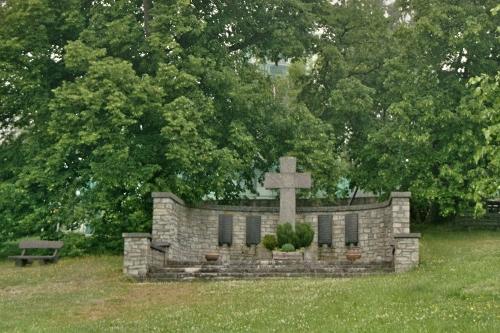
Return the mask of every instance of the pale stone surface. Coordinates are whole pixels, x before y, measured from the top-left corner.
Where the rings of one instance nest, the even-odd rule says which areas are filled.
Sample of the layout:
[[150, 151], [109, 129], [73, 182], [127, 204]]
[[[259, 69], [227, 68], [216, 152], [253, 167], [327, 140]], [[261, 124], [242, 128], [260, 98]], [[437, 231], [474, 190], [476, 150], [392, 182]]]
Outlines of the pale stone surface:
[[296, 195], [295, 190], [298, 188], [310, 188], [312, 184], [311, 176], [310, 173], [296, 173], [296, 157], [282, 157], [280, 160], [280, 173], [266, 173], [265, 176], [264, 187], [270, 189], [280, 189], [280, 208], [279, 223], [291, 223], [294, 227], [296, 220]]
[[301, 252], [287, 252], [273, 251], [272, 256], [273, 254], [273, 260], [288, 260], [303, 261], [304, 259], [304, 254]]
[[400, 234], [395, 237], [395, 251], [394, 266], [396, 272], [405, 272], [417, 266], [419, 262], [419, 242], [420, 234], [407, 234], [405, 238], [405, 234]]
[[[133, 277], [140, 278], [148, 274], [150, 266], [163, 267], [168, 260], [175, 261], [199, 263], [205, 262], [205, 254], [209, 252], [220, 253], [219, 261], [222, 266], [258, 264], [260, 266], [273, 265], [272, 253], [261, 245], [250, 247], [246, 246], [246, 216], [261, 216], [261, 235], [275, 234], [279, 220], [278, 209], [266, 207], [213, 206], [192, 208], [180, 203], [174, 196], [163, 195], [153, 197], [153, 231], [151, 236], [153, 243], [165, 242], [170, 244], [166, 257], [161, 253], [150, 249], [151, 241], [147, 234], [124, 234], [125, 245], [124, 272]], [[350, 265], [345, 256], [348, 249], [345, 245], [345, 215], [354, 213], [358, 213], [359, 246], [362, 256], [355, 264], [367, 264], [394, 263], [395, 270], [399, 272], [405, 271], [417, 265], [419, 258], [418, 245], [419, 241], [418, 234], [409, 234], [409, 195], [393, 197], [386, 202], [374, 204], [339, 207], [298, 207], [296, 218], [298, 223], [310, 223], [315, 233], [312, 245], [304, 250], [303, 265], [310, 267], [344, 265]], [[332, 214], [332, 247], [318, 247], [317, 242], [318, 215]], [[233, 215], [233, 246], [218, 246], [218, 217], [223, 214]]]
[[[255, 249], [246, 246], [246, 216], [261, 216], [261, 231], [262, 237], [268, 234], [275, 234], [280, 217], [276, 211], [269, 211], [268, 207], [240, 207], [212, 206], [208, 208], [189, 208], [176, 203], [172, 199], [162, 199], [154, 198], [154, 209], [153, 242], [166, 241], [171, 244], [169, 251], [169, 260], [182, 261], [203, 262], [206, 252], [219, 252], [223, 248], [218, 246], [218, 216], [224, 214], [233, 215], [233, 243], [231, 247], [224, 247], [229, 259], [225, 262], [230, 262], [235, 260], [262, 259], [268, 258], [272, 255], [260, 243]], [[298, 208], [297, 222], [309, 223], [315, 232], [312, 246], [307, 249], [308, 253], [304, 261], [328, 260], [333, 263], [344, 262], [347, 249], [345, 245], [345, 228], [344, 223], [346, 214], [357, 213], [359, 224], [359, 246], [362, 250], [363, 256], [358, 262], [389, 262], [393, 260], [392, 247], [393, 239], [392, 208], [391, 201], [374, 205], [366, 205], [339, 207], [321, 207], [302, 209]], [[317, 244], [317, 233], [318, 215], [332, 214], [332, 232], [333, 248], [320, 249]], [[169, 209], [160, 208], [161, 214], [157, 213], [157, 206], [167, 205]], [[170, 200], [170, 203], [162, 201]]]
[[151, 254], [150, 250], [151, 242], [151, 236], [148, 234], [139, 234], [133, 233], [135, 234], [123, 234], [124, 238], [124, 261], [123, 272], [129, 276], [140, 279], [145, 278], [149, 270], [151, 263]]

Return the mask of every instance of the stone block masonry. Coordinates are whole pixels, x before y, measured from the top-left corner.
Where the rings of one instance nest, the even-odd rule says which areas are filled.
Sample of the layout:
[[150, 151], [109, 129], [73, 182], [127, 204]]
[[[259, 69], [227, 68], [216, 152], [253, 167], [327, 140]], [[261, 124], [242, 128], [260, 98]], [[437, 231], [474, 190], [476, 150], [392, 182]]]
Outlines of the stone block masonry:
[[392, 220], [392, 231], [394, 234], [409, 233], [410, 231], [410, 202], [409, 200], [411, 196], [411, 192], [391, 192]]
[[421, 236], [420, 233], [406, 233], [402, 234], [394, 234], [395, 245], [394, 268], [397, 273], [401, 272], [405, 272], [417, 266], [419, 262], [419, 240]]
[[[251, 267], [263, 265], [272, 259], [272, 253], [260, 244], [256, 246], [246, 246], [246, 225], [247, 217], [260, 217], [262, 238], [268, 234], [275, 234], [279, 220], [279, 207], [260, 207], [209, 205], [190, 207], [174, 194], [166, 192], [157, 192], [153, 194], [153, 225], [152, 234], [124, 234], [125, 246], [124, 273], [139, 279], [148, 275], [151, 269], [177, 262], [197, 264], [206, 263], [205, 254], [215, 252], [220, 254], [219, 264], [225, 267]], [[313, 270], [318, 267], [338, 267], [352, 264], [346, 260], [346, 250], [345, 220], [347, 214], [357, 214], [358, 228], [358, 248], [362, 256], [354, 265], [382, 265], [392, 267], [399, 272], [405, 271], [417, 265], [419, 257], [418, 248], [419, 238], [410, 233], [409, 219], [410, 215], [410, 192], [393, 192], [389, 200], [381, 203], [347, 206], [315, 207], [297, 207], [296, 212], [296, 223], [310, 223], [315, 233], [313, 243], [304, 251], [304, 265]], [[218, 239], [219, 215], [230, 215], [232, 219], [232, 246], [219, 246]], [[331, 216], [331, 246], [318, 246], [318, 218], [325, 215]], [[151, 249], [151, 244], [168, 243], [168, 251], [163, 254]]]
[[123, 273], [133, 278], [142, 279], [146, 277], [151, 263], [151, 234], [147, 233], [123, 233], [124, 243], [124, 262]]

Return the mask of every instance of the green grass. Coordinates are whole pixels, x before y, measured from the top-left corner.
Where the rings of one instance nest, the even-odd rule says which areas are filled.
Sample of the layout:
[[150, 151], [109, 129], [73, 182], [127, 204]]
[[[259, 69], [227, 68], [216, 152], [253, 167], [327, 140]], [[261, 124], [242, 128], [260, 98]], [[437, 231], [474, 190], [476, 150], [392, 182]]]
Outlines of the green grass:
[[500, 232], [448, 232], [444, 230], [431, 229], [424, 231], [421, 246], [422, 263], [418, 269], [408, 273], [344, 279], [276, 279], [236, 281], [179, 283], [132, 283], [121, 274], [121, 257], [106, 256], [63, 259], [56, 265], [16, 268], [12, 262], [0, 261], [0, 332], [234, 332], [500, 332]]

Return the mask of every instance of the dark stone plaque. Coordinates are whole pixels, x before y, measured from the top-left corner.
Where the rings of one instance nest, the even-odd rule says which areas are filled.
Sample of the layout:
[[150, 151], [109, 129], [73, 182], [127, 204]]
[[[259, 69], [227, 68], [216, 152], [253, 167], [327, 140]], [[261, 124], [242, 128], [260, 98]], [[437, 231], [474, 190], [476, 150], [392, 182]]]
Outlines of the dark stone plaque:
[[355, 214], [349, 214], [345, 215], [345, 241], [346, 245], [352, 245], [350, 244], [357, 246], [358, 244], [358, 214], [354, 213]]
[[319, 215], [318, 218], [318, 245], [320, 246], [325, 245], [332, 246], [332, 215]]
[[225, 244], [229, 246], [231, 246], [232, 242], [233, 224], [233, 216], [231, 215], [219, 215], [219, 228], [218, 230], [219, 246], [221, 246]]
[[253, 245], [257, 245], [260, 243], [261, 239], [261, 217], [259, 216], [247, 216], [246, 221], [246, 242], [247, 246]]

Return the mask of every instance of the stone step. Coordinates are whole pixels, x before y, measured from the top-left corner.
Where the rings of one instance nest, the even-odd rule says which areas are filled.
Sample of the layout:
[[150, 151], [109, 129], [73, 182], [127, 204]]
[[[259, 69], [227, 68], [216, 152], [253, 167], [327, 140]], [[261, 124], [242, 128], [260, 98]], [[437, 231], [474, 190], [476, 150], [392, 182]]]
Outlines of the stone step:
[[180, 261], [167, 261], [166, 265], [170, 267], [190, 267], [197, 266], [205, 264], [204, 262], [198, 262]]
[[186, 281], [199, 279], [214, 280], [237, 279], [273, 278], [305, 277], [322, 278], [351, 277], [371, 275], [385, 273], [382, 271], [358, 272], [276, 272], [236, 272], [233, 271], [229, 272], [207, 273], [204, 272], [188, 273], [150, 273], [148, 276], [148, 280], [155, 281]]
[[280, 264], [269, 264], [253, 265], [243, 264], [241, 265], [230, 265], [230, 266], [214, 265], [180, 266], [182, 267], [177, 266], [157, 267], [152, 268], [152, 272], [175, 272], [198, 271], [209, 272], [240, 271], [245, 272], [264, 271], [303, 272], [321, 270], [325, 270], [330, 271], [334, 270], [339, 271], [355, 271], [376, 270], [393, 271], [393, 265], [368, 264], [364, 265], [318, 265], [290, 264], [286, 265]]
[[393, 268], [387, 267], [334, 267], [316, 267], [312, 268], [300, 267], [268, 267], [258, 267], [254, 268], [244, 267], [239, 268], [237, 267], [195, 267], [180, 269], [167, 267], [158, 269], [151, 271], [149, 275], [151, 278], [174, 279], [197, 278], [207, 278], [230, 277], [236, 278], [240, 277], [283, 276], [314, 276], [324, 274], [327, 276], [345, 276], [343, 275], [353, 276], [376, 273], [393, 272]]

